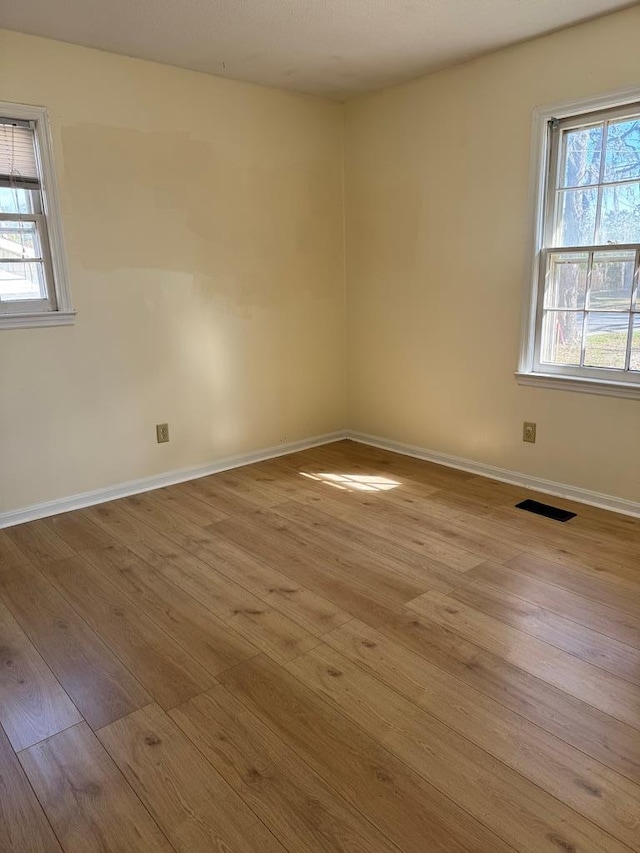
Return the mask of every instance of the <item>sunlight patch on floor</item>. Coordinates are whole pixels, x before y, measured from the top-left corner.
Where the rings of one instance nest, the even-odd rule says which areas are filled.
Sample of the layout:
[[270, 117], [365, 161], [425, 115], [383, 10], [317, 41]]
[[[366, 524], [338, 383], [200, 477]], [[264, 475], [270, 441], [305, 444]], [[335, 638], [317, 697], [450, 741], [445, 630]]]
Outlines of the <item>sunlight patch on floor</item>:
[[396, 488], [402, 484], [398, 481], [383, 476], [373, 475], [347, 474], [327, 473], [316, 473], [300, 472], [303, 477], [315, 480], [345, 491], [379, 492], [386, 491]]

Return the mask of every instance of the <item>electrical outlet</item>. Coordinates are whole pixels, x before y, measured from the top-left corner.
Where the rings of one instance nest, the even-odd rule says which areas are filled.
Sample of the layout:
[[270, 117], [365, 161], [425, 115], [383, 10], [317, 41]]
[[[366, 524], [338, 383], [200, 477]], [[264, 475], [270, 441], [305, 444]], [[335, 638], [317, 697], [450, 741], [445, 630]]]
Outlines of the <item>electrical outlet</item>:
[[530, 422], [523, 422], [523, 434], [522, 438], [524, 442], [532, 443], [536, 443], [536, 423]]
[[167, 422], [163, 424], [156, 424], [156, 431], [157, 443], [164, 443], [169, 442], [169, 426]]

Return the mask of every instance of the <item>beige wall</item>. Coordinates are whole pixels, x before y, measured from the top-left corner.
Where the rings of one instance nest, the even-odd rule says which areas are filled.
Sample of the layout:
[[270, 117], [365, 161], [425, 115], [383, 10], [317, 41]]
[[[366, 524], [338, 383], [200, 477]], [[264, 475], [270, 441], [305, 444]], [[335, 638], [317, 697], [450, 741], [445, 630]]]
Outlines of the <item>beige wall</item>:
[[[345, 342], [342, 174], [342, 106], [0, 30], [0, 100], [46, 105], [50, 112], [72, 290], [78, 317], [75, 327], [0, 331], [0, 512], [278, 444], [343, 428], [345, 420]], [[171, 443], [155, 444], [155, 422], [170, 422]]]
[[[513, 376], [518, 357], [524, 282], [529, 275], [530, 209], [528, 191], [532, 108], [640, 83], [640, 7], [631, 10], [497, 53], [404, 86], [349, 103], [345, 109], [349, 374], [349, 425], [357, 430], [548, 479], [633, 500], [640, 501], [640, 401], [518, 386]], [[522, 420], [537, 421], [539, 438], [534, 446], [521, 443]]]

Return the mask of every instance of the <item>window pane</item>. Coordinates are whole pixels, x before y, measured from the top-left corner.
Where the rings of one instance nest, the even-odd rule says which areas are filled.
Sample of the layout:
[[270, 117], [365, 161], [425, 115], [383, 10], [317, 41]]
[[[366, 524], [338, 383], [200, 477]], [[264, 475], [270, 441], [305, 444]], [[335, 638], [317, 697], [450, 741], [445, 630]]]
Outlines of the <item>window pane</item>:
[[634, 318], [630, 365], [630, 369], [633, 370], [640, 371], [640, 315], [636, 315]]
[[602, 244], [611, 243], [633, 243], [640, 242], [640, 183], [635, 182], [626, 184], [610, 186], [605, 186], [602, 191], [602, 202], [598, 242]]
[[588, 189], [566, 190], [559, 192], [557, 216], [557, 232], [555, 246], [573, 246], [594, 245], [594, 239], [597, 202], [597, 189]]
[[12, 185], [14, 181], [26, 180], [37, 183], [39, 178], [35, 147], [35, 136], [34, 131], [29, 122], [3, 117], [0, 121], [0, 178]]
[[631, 302], [631, 295], [634, 276], [635, 251], [628, 252], [594, 253], [589, 296], [589, 309], [607, 310], [629, 311]]
[[626, 350], [628, 334], [629, 315], [620, 313], [592, 313], [587, 316], [584, 366], [623, 369], [625, 365]]
[[561, 186], [572, 187], [595, 184], [599, 182], [603, 129], [603, 124], [593, 126], [565, 132], [563, 136], [563, 158]]
[[32, 259], [41, 257], [41, 252], [36, 223], [32, 221], [4, 221], [0, 220], [0, 259]]
[[545, 307], [554, 308], [584, 308], [587, 276], [588, 253], [553, 254], [549, 255], [549, 264], [545, 292]]
[[36, 212], [36, 200], [34, 191], [22, 189], [18, 189], [6, 187], [0, 187], [0, 213], [21, 214], [27, 214]]
[[619, 181], [631, 178], [640, 178], [640, 117], [611, 123], [608, 127], [604, 177], [605, 182]]
[[558, 364], [579, 365], [581, 353], [582, 333], [584, 314], [580, 312], [556, 311], [550, 311], [545, 313], [543, 321], [541, 361], [545, 363]]
[[0, 261], [0, 300], [9, 301], [32, 299], [46, 299], [46, 289], [43, 266], [41, 262], [10, 263]]

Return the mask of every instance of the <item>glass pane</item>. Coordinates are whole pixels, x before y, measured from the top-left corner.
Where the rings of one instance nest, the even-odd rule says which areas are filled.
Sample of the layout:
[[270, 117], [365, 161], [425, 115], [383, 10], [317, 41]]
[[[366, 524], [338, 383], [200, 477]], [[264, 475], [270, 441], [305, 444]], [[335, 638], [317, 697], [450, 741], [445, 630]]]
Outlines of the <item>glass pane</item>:
[[587, 317], [584, 366], [624, 369], [628, 334], [629, 315], [620, 313], [590, 313]]
[[562, 190], [558, 195], [556, 239], [555, 246], [573, 246], [594, 245], [594, 239], [597, 202], [597, 189]]
[[553, 254], [549, 256], [549, 264], [545, 292], [545, 307], [554, 308], [584, 308], [587, 275], [588, 253]]
[[619, 181], [631, 178], [640, 178], [640, 117], [610, 123], [608, 129], [604, 176], [605, 182]]
[[634, 316], [633, 328], [632, 343], [631, 350], [630, 369], [633, 370], [640, 371], [640, 315]]
[[614, 243], [633, 243], [640, 242], [640, 182], [624, 184], [604, 187], [602, 191], [602, 202], [598, 240], [599, 244]]
[[589, 309], [610, 310], [629, 311], [630, 307], [635, 263], [635, 251], [627, 252], [603, 252], [594, 254], [589, 295]]
[[603, 124], [592, 126], [565, 132], [563, 136], [563, 158], [561, 186], [572, 187], [595, 184], [599, 182], [603, 129]]
[[30, 299], [41, 299], [46, 298], [46, 289], [43, 266], [41, 262], [9, 263], [0, 261], [0, 299], [4, 301], [10, 301]]
[[549, 311], [545, 313], [543, 321], [541, 361], [545, 363], [575, 365], [579, 365], [581, 353], [582, 333], [584, 314], [580, 312], [558, 311]]
[[36, 223], [32, 221], [4, 221], [0, 219], [0, 259], [32, 259], [41, 257], [41, 252]]
[[18, 213], [27, 214], [36, 212], [36, 192], [29, 190], [6, 187], [0, 187], [0, 213], [9, 213], [14, 214]]

